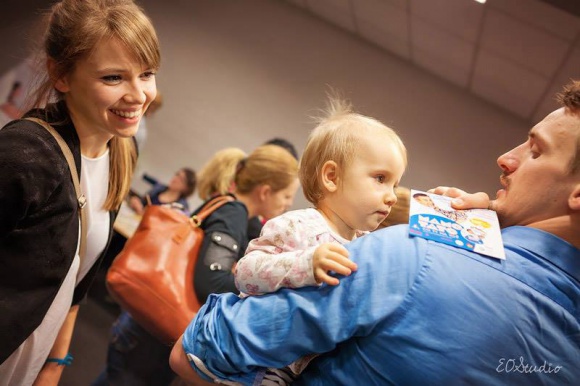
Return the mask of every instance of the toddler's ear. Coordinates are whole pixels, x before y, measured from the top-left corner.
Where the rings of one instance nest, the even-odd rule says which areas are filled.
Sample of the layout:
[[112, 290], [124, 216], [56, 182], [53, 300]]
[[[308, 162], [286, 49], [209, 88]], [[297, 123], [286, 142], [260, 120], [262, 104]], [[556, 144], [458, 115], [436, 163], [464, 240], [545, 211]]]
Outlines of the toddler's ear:
[[339, 176], [338, 165], [333, 161], [326, 161], [323, 165], [321, 169], [321, 179], [322, 185], [325, 190], [329, 192], [335, 192], [338, 188], [338, 182]]

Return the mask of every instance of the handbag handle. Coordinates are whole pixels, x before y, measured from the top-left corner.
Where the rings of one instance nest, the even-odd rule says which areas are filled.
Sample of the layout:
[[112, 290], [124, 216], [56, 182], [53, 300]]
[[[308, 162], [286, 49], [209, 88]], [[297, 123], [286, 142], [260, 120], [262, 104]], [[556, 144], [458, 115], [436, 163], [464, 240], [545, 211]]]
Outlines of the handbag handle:
[[195, 227], [200, 227], [202, 223], [209, 215], [222, 206], [227, 203], [235, 201], [234, 197], [227, 195], [223, 195], [225, 196], [220, 196], [213, 199], [204, 205], [197, 214], [193, 215], [190, 220]]
[[69, 147], [60, 134], [49, 124], [45, 121], [37, 118], [27, 117], [26, 119], [36, 123], [43, 127], [54, 137], [67, 161], [77, 198], [81, 228], [81, 237], [79, 251], [79, 256], [82, 262], [86, 252], [87, 223], [85, 205], [86, 207], [86, 197], [82, 193], [77, 170], [73, 155]]

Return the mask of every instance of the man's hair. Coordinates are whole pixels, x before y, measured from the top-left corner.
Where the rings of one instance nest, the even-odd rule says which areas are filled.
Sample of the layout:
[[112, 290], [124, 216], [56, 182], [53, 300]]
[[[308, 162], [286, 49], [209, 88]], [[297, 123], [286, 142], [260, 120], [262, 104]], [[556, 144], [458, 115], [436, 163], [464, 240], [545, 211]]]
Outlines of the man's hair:
[[334, 161], [340, 170], [351, 164], [356, 155], [361, 138], [379, 132], [386, 133], [398, 149], [406, 167], [407, 161], [406, 148], [396, 132], [376, 119], [353, 112], [351, 105], [343, 99], [336, 95], [330, 95], [325, 116], [319, 120], [319, 124], [310, 135], [300, 163], [299, 175], [304, 194], [307, 200], [315, 205], [324, 198], [320, 177], [322, 166], [328, 161]]
[[[563, 91], [557, 95], [557, 101], [561, 104], [573, 114], [577, 116], [578, 120], [579, 131], [580, 133], [580, 81], [573, 80], [568, 85], [564, 86]], [[576, 152], [571, 162], [570, 169], [571, 174], [573, 174], [580, 170], [580, 135], [578, 135], [576, 145]]]

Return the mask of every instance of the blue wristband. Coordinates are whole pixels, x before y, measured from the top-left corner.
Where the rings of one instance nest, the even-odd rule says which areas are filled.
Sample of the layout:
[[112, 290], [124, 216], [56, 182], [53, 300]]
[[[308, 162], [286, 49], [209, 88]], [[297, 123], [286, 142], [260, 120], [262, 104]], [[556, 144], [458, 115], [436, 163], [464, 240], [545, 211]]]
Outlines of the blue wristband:
[[64, 357], [66, 358], [47, 358], [46, 362], [49, 363], [49, 362], [56, 363], [60, 366], [69, 366], [71, 365], [73, 360], [73, 356], [69, 353]]

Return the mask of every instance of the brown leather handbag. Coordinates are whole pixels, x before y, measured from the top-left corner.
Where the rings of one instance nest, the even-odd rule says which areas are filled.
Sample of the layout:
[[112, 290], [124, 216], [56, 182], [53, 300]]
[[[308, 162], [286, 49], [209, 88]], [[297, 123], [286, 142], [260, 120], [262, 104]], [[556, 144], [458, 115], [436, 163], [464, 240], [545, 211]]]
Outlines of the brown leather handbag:
[[178, 339], [201, 306], [193, 287], [194, 270], [204, 235], [201, 223], [213, 212], [226, 203], [235, 200], [230, 196], [219, 196], [208, 202], [191, 218], [176, 210], [166, 206], [154, 205], [147, 206], [142, 219], [135, 233], [126, 243], [123, 249], [115, 259], [107, 274], [107, 287], [112, 297], [144, 328], [163, 343], [173, 343]]

